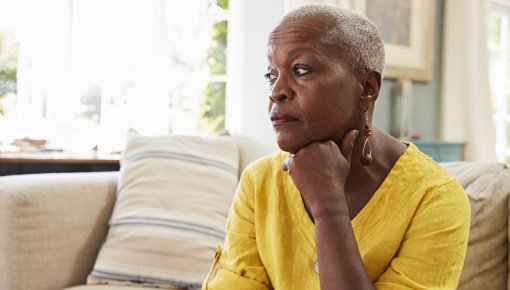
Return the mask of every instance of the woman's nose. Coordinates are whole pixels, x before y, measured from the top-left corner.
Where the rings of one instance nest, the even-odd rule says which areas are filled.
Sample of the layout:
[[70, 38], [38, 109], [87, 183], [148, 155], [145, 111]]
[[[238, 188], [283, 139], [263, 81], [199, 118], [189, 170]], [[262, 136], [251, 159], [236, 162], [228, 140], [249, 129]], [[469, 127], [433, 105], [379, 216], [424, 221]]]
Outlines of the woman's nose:
[[269, 97], [272, 102], [281, 102], [286, 100], [290, 98], [292, 94], [292, 91], [288, 83], [282, 75], [280, 75], [274, 84], [271, 90], [270, 95]]
[[281, 102], [287, 99], [287, 96], [285, 94], [281, 94], [277, 95], [271, 94], [270, 96], [270, 100], [273, 102]]

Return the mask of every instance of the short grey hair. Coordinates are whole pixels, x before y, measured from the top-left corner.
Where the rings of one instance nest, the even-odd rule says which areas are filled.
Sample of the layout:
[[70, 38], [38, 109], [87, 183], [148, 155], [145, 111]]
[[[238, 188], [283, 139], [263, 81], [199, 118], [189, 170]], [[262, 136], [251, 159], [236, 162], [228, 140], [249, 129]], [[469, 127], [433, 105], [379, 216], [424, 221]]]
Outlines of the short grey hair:
[[320, 4], [313, 4], [299, 7], [291, 11], [283, 17], [280, 23], [282, 24], [288, 21], [298, 19], [310, 19], [316, 21], [318, 20], [326, 24], [327, 30], [319, 41], [327, 45], [331, 45], [344, 49], [343, 60], [350, 69], [354, 72], [361, 73], [368, 70], [373, 70], [379, 72], [382, 76], [384, 71], [385, 57], [384, 44], [379, 29], [368, 19], [352, 10], [336, 6]]

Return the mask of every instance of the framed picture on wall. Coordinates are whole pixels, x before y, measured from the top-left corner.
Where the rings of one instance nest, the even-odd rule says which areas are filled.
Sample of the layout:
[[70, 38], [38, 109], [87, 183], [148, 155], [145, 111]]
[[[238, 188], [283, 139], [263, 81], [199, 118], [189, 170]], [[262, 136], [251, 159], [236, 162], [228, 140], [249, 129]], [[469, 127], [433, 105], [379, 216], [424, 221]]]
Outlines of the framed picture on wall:
[[313, 3], [330, 4], [351, 8], [370, 19], [380, 30], [385, 43], [386, 59], [385, 77], [392, 79], [410, 79], [414, 81], [425, 82], [431, 81], [433, 56], [433, 43], [435, 0], [287, 0], [285, 8], [289, 10], [305, 4]]

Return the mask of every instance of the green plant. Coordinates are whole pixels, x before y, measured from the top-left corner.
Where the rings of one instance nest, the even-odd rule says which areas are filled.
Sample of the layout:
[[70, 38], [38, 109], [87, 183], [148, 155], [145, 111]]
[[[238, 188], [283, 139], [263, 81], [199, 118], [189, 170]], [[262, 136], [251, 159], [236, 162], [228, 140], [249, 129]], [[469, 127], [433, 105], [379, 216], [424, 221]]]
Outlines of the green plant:
[[18, 45], [12, 33], [6, 30], [0, 30], [0, 116], [4, 116], [8, 115], [9, 111], [15, 103], [15, 95], [17, 92], [17, 65]]
[[216, 133], [225, 127], [225, 82], [210, 82], [205, 89], [205, 102], [203, 106], [203, 112], [202, 116], [203, 120], [203, 125], [209, 133]]
[[[202, 113], [202, 128], [206, 131], [212, 134], [216, 133], [225, 127], [225, 94], [226, 82], [210, 82], [204, 90], [204, 99]], [[226, 62], [227, 44], [227, 31], [228, 25], [227, 21], [222, 21], [214, 24], [211, 29], [211, 43], [208, 50], [207, 63], [210, 74], [215, 75], [225, 75], [227, 72]], [[228, 10], [228, 0], [218, 0], [217, 5], [226, 10]]]
[[18, 53], [18, 44], [14, 36], [10, 31], [6, 30], [0, 30], [0, 96], [3, 96], [9, 93], [17, 94], [17, 75]]

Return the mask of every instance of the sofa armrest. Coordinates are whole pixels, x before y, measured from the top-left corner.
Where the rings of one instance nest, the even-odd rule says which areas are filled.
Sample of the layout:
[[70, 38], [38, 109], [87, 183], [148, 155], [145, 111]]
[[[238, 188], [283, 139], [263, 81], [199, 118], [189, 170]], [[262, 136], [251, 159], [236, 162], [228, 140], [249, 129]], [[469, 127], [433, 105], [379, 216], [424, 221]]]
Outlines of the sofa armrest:
[[108, 223], [115, 202], [118, 172], [64, 173], [8, 176], [0, 177], [0, 289], [11, 289], [24, 290], [28, 289], [53, 290], [85, 283], [87, 276], [91, 270], [100, 247], [107, 233]]

